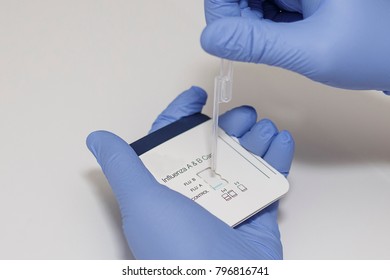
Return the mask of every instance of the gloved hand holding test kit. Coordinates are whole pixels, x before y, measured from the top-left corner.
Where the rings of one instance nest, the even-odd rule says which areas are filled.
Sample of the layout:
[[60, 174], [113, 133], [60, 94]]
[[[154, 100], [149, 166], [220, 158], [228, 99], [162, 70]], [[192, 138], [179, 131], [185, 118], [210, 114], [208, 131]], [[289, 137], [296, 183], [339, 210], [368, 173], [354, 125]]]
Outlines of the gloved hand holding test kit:
[[[135, 257], [140, 259], [282, 259], [282, 249], [277, 221], [278, 202], [272, 203], [287, 191], [288, 184], [284, 177], [288, 174], [294, 153], [294, 141], [287, 131], [278, 132], [277, 128], [270, 120], [264, 119], [256, 123], [257, 113], [252, 107], [244, 106], [232, 109], [219, 117], [219, 125], [223, 130], [219, 130], [218, 145], [218, 159], [215, 172], [211, 168], [211, 148], [210, 137], [212, 129], [212, 121], [200, 113], [208, 95], [199, 87], [192, 87], [177, 97], [159, 116], [152, 126], [151, 133], [145, 138], [135, 142], [130, 146], [123, 140], [109, 132], [99, 131], [90, 134], [86, 143], [97, 159], [113, 190], [121, 211], [124, 232], [131, 250]], [[264, 210], [258, 211], [268, 205]]]

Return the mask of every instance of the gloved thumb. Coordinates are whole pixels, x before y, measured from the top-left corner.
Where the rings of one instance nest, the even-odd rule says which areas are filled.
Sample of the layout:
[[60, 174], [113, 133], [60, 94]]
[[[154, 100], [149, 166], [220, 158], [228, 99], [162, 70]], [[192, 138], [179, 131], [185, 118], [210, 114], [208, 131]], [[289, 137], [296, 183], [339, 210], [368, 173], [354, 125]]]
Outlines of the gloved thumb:
[[162, 186], [158, 184], [152, 174], [148, 171], [132, 148], [123, 140], [119, 137], [107, 131], [97, 131], [90, 134], [87, 139], [87, 145], [89, 149], [94, 155], [101, 167], [111, 187], [118, 202], [122, 215], [126, 215], [130, 211], [129, 207], [132, 207], [132, 210], [136, 209], [139, 201], [142, 201], [145, 196], [150, 197], [153, 192], [159, 191]]
[[[218, 242], [225, 233], [230, 231], [230, 227], [209, 213], [201, 206], [180, 194], [158, 183], [146, 168], [131, 147], [123, 140], [110, 132], [98, 131], [89, 135], [87, 139], [87, 146], [96, 158], [111, 186], [119, 205], [122, 216], [124, 231], [130, 248], [136, 258], [147, 259], [174, 259], [181, 258], [185, 259], [196, 258], [202, 259], [207, 257], [218, 259], [222, 257], [243, 257], [234, 250], [230, 252], [225, 247], [223, 242]], [[208, 243], [213, 242], [213, 249], [210, 254]], [[236, 241], [234, 246], [242, 246], [241, 241]], [[201, 248], [206, 246], [207, 250]]]
[[229, 17], [214, 21], [205, 28], [201, 37], [201, 43], [204, 50], [210, 54], [232, 60], [257, 63], [262, 63], [287, 69], [306, 74], [304, 68], [310, 61], [306, 51], [307, 47], [307, 38], [310, 38], [309, 34], [311, 31], [303, 21], [288, 23], [276, 23], [271, 21], [239, 17]]

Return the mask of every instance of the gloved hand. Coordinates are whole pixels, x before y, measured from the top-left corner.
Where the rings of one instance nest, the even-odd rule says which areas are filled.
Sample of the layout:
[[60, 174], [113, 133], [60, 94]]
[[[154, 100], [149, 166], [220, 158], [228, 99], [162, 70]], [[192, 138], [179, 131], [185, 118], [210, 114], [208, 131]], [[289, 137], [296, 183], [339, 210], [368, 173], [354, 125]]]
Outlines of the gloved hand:
[[[123, 223], [123, 229], [131, 250], [136, 259], [282, 259], [282, 249], [277, 221], [277, 213], [278, 203], [275, 203], [234, 229], [225, 224], [196, 203], [180, 194], [158, 183], [146, 168], [129, 145], [119, 137], [109, 132], [100, 131], [89, 134], [87, 142], [88, 147], [95, 156], [110, 184], [119, 205]], [[234, 109], [220, 117], [220, 125], [229, 134], [238, 137], [244, 147], [263, 157], [278, 170], [287, 175], [289, 171], [294, 151], [294, 142], [290, 134], [286, 131], [278, 132], [274, 124], [267, 119], [256, 123], [256, 113], [253, 108], [244, 106]], [[193, 87], [177, 97], [159, 116], [152, 126], [152, 131], [164, 126], [182, 117], [200, 112], [207, 99], [207, 95], [201, 88]]]
[[372, 89], [386, 91], [390, 91], [390, 1], [385, 0], [231, 0], [205, 0], [205, 10], [207, 26], [203, 32], [201, 39], [202, 48], [211, 54], [228, 59], [247, 62], [262, 63], [280, 67], [294, 71], [316, 81], [332, 86], [349, 89]]

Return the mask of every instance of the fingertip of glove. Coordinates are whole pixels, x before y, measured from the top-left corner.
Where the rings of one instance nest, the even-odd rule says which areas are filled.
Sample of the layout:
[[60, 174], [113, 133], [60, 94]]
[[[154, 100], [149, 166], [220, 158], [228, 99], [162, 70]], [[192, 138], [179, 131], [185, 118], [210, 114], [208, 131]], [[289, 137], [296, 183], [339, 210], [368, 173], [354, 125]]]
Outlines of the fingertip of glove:
[[207, 93], [201, 88], [197, 86], [192, 86], [177, 96], [157, 118], [153, 123], [149, 133], [151, 133], [181, 118], [197, 113], [201, 112], [203, 107], [206, 103], [207, 99]]
[[255, 108], [249, 105], [243, 105], [232, 109], [225, 113], [227, 115], [234, 114], [236, 118], [237, 117], [244, 118], [248, 121], [252, 122], [256, 122], [257, 117], [257, 113]]
[[290, 132], [286, 130], [284, 130], [279, 133], [280, 137], [280, 142], [285, 145], [290, 145], [295, 146], [295, 142]]
[[203, 103], [204, 104], [206, 103], [207, 99], [208, 96], [206, 91], [202, 88], [194, 85], [187, 91], [195, 94], [199, 102]]
[[[207, 95], [206, 91], [201, 88], [197, 86], [191, 86], [190, 88], [184, 91], [180, 94], [168, 105], [167, 109], [170, 108], [182, 108], [182, 106], [193, 105], [194, 103], [197, 104], [205, 104], [207, 99]], [[166, 111], [163, 111], [162, 114], [166, 114]]]
[[286, 176], [288, 175], [294, 155], [295, 149], [295, 141], [289, 131], [283, 130], [276, 136], [271, 145], [264, 158], [266, 161], [281, 173]]
[[221, 128], [225, 130], [230, 136], [240, 137], [252, 127], [256, 122], [257, 118], [257, 114], [254, 108], [250, 106], [245, 105], [243, 106], [237, 107], [227, 112], [220, 116], [219, 120], [219, 124]]
[[220, 19], [216, 21], [215, 21], [210, 24], [207, 25], [202, 32], [200, 40], [202, 48], [207, 52], [213, 55], [222, 56], [221, 51], [222, 47], [226, 44], [225, 40], [227, 33], [224, 28], [226, 24], [225, 23], [226, 19]]
[[278, 130], [275, 124], [269, 119], [265, 118], [260, 121], [253, 126], [252, 130], [265, 138], [269, 138], [272, 136], [277, 134], [278, 132]]
[[286, 156], [287, 156], [291, 157], [291, 161], [293, 157], [295, 152], [295, 143], [294, 139], [289, 131], [285, 130], [279, 132], [274, 141], [275, 141], [275, 144], [282, 150], [279, 152], [284, 152]]
[[105, 140], [114, 136], [116, 136], [114, 134], [108, 131], [100, 130], [96, 131], [95, 131], [89, 134], [86, 139], [86, 144], [88, 148], [95, 156], [96, 158], [96, 148]]
[[[206, 26], [202, 32], [200, 40], [202, 48], [207, 52], [212, 55], [233, 60], [246, 61], [249, 59], [247, 51], [245, 48], [246, 41], [253, 36], [253, 28], [258, 25], [253, 24], [256, 19], [239, 17], [230, 17], [219, 19]], [[241, 42], [238, 45], [237, 42]]]
[[188, 89], [192, 91], [193, 91], [202, 96], [207, 96], [207, 95], [206, 91], [202, 88], [198, 86], [194, 85], [193, 85]]
[[91, 150], [99, 136], [103, 131], [93, 131], [95, 132], [91, 132], [87, 137], [86, 140], [86, 144], [89, 149], [90, 150]]
[[206, 26], [203, 30], [201, 34], [200, 39], [201, 47], [202, 47], [204, 51], [209, 52], [210, 44], [211, 33], [210, 28], [209, 26]]

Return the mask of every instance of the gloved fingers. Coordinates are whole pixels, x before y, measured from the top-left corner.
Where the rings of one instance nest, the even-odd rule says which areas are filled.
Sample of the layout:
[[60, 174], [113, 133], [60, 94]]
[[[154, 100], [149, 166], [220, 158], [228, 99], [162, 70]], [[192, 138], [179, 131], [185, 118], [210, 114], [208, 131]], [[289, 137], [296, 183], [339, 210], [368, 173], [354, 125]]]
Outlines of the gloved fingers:
[[[277, 220], [278, 208], [278, 201], [272, 204], [243, 223], [236, 229], [243, 232], [252, 237], [254, 239], [262, 237], [265, 235], [273, 236], [274, 240], [278, 240], [280, 236]], [[282, 131], [275, 136], [266, 153], [264, 159], [272, 166], [281, 173], [287, 176], [290, 169], [294, 151], [294, 140], [288, 131]]]
[[[221, 236], [228, 236], [232, 238], [236, 236], [231, 228], [211, 214], [198, 204], [178, 193], [158, 183], [142, 163], [131, 147], [119, 137], [109, 132], [97, 131], [89, 135], [87, 139], [87, 146], [96, 158], [111, 186], [120, 208], [125, 236], [132, 252], [136, 258], [145, 259], [201, 259], [212, 258], [219, 259], [223, 257], [238, 258], [244, 258], [248, 251], [238, 252], [242, 242], [238, 240], [231, 245], [232, 253], [227, 249], [224, 242], [220, 242]], [[216, 248], [211, 254], [209, 249], [211, 244]]]
[[265, 160], [272, 166], [281, 173], [286, 176], [288, 175], [292, 162], [294, 154], [295, 147], [295, 143], [293, 138], [289, 132], [284, 130], [279, 133], [274, 139], [271, 144], [268, 150], [264, 156], [264, 160]]
[[277, 201], [275, 202], [248, 219], [237, 227], [235, 229], [238, 231], [242, 232], [246, 235], [248, 239], [255, 241], [259, 239], [267, 239], [272, 241], [273, 246], [269, 249], [275, 250], [275, 254], [280, 254], [279, 258], [282, 258], [282, 250], [280, 242], [280, 234], [278, 225], [277, 221], [278, 209], [279, 202]]
[[242, 106], [233, 109], [219, 116], [219, 125], [228, 135], [233, 136], [239, 138], [243, 135], [249, 131], [256, 122], [257, 114], [254, 108], [249, 106]]
[[266, 152], [271, 144], [273, 140], [278, 133], [278, 129], [271, 120], [267, 119], [263, 119], [255, 124], [251, 129], [240, 138], [240, 144], [245, 148], [258, 156], [263, 157]]
[[202, 109], [206, 102], [207, 98], [207, 93], [199, 87], [193, 86], [191, 88], [185, 91], [175, 98], [167, 107], [157, 118], [152, 125], [151, 129], [149, 133], [153, 132], [179, 119], [183, 117], [189, 116], [193, 114], [201, 112]]
[[204, 3], [206, 20], [207, 24], [209, 24], [216, 20], [227, 17], [235, 17], [256, 18], [262, 18], [262, 0], [205, 0]]
[[127, 209], [134, 197], [140, 197], [154, 192], [161, 187], [143, 164], [134, 151], [126, 142], [119, 137], [107, 131], [97, 131], [90, 134], [87, 139], [87, 145], [89, 149], [94, 155], [101, 167], [114, 193], [120, 207], [122, 215], [126, 214]]
[[299, 73], [309, 75], [305, 71], [311, 63], [308, 53], [306, 53], [306, 46], [302, 43], [307, 41], [307, 38], [311, 38], [310, 29], [307, 28], [303, 21], [285, 24], [276, 23], [271, 21], [259, 20], [232, 17], [218, 20], [207, 26], [203, 31], [201, 38], [201, 43], [204, 50], [210, 54], [232, 60], [257, 63], [264, 63], [270, 65], [282, 67]]

